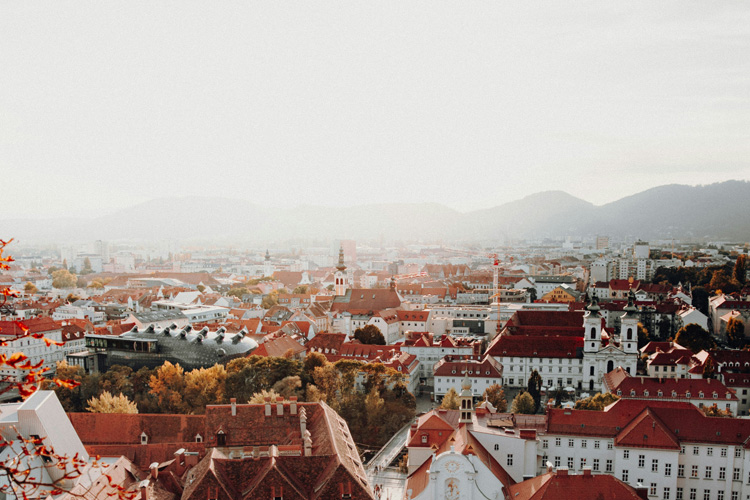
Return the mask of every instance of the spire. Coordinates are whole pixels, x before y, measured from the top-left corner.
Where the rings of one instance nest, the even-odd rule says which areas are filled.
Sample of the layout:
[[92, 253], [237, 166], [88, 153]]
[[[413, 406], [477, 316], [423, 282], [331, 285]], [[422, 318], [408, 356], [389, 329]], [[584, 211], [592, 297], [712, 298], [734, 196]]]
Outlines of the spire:
[[594, 317], [599, 316], [600, 307], [598, 303], [598, 299], [596, 295], [592, 294], [590, 302], [586, 307], [587, 312], [586, 315], [587, 317], [590, 316]]
[[270, 261], [270, 254], [267, 248], [265, 255], [265, 261]]
[[461, 385], [462, 390], [460, 394], [460, 416], [459, 423], [472, 423], [473, 403], [472, 383], [468, 376], [468, 369], [464, 368], [464, 373], [465, 375]]
[[338, 264], [336, 267], [339, 271], [343, 271], [342, 272], [346, 270], [346, 267], [344, 263], [344, 254], [343, 247], [341, 244], [339, 252], [339, 259]]

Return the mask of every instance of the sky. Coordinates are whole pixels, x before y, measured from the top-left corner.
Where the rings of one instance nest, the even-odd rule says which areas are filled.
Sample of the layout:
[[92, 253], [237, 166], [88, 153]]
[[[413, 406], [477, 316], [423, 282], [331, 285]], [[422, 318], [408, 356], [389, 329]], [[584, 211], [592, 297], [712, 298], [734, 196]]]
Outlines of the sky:
[[541, 191], [562, 190], [598, 205], [663, 184], [706, 184], [731, 179], [750, 179], [750, 3], [743, 1], [709, 2], [566, 1], [544, 2], [347, 1], [335, 2], [224, 1], [30, 2], [20, 0], [0, 2], [0, 178], [4, 201], [0, 217], [98, 215], [157, 197], [217, 195], [276, 206], [315, 205], [343, 206], [391, 202], [436, 202], [464, 211], [493, 206]]

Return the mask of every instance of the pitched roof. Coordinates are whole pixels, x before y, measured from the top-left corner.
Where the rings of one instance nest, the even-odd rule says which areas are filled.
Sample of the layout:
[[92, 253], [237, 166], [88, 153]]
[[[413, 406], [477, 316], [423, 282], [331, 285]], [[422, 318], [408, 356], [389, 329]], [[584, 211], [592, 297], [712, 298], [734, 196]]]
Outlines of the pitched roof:
[[583, 337], [564, 336], [556, 337], [552, 343], [549, 337], [541, 336], [516, 336], [500, 335], [494, 339], [487, 351], [489, 355], [496, 357], [504, 357], [511, 356], [549, 358], [573, 358], [582, 357]]
[[387, 289], [348, 289], [345, 295], [341, 296], [335, 296], [333, 302], [331, 309], [334, 312], [354, 311], [373, 312], [399, 307], [401, 303], [401, 299], [395, 290]]
[[575, 500], [587, 498], [602, 500], [643, 500], [635, 489], [610, 474], [599, 474], [593, 475], [588, 471], [578, 475], [569, 474], [567, 469], [558, 469], [557, 472], [549, 472], [514, 485], [509, 486], [507, 498], [511, 500]]

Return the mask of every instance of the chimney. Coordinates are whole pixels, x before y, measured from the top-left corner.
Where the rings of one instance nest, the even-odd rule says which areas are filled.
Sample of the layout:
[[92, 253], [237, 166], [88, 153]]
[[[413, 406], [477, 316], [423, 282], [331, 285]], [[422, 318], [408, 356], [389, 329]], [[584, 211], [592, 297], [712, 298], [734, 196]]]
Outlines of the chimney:
[[590, 468], [587, 467], [583, 469], [583, 476], [587, 477], [591, 477], [592, 476], [592, 472]]
[[284, 401], [283, 397], [279, 396], [277, 398], [276, 406], [277, 412], [277, 416], [283, 416], [284, 412], [283, 411], [283, 401]]
[[303, 437], [304, 449], [304, 456], [311, 456], [311, 449], [312, 443], [311, 434], [309, 431], [305, 430]]
[[237, 411], [236, 398], [232, 398], [230, 399], [231, 407], [231, 414], [232, 416], [236, 416]]
[[568, 476], [568, 469], [566, 468], [558, 468], [557, 471], [557, 476]]
[[159, 473], [158, 469], [159, 463], [155, 462], [150, 465], [149, 470], [150, 468], [150, 478], [156, 480], [158, 477], [158, 473]]
[[297, 396], [291, 396], [290, 399], [290, 411], [291, 415], [296, 415], [297, 413]]
[[265, 402], [265, 416], [271, 416], [271, 399], [270, 397], [266, 397], [264, 398]]
[[147, 487], [148, 489], [149, 480], [147, 479], [140, 482], [139, 485], [141, 500], [148, 500]]
[[644, 500], [648, 500], [648, 488], [640, 486], [642, 487], [636, 487], [636, 493], [640, 498]]
[[307, 420], [305, 407], [301, 408], [299, 413], [300, 417], [300, 426], [301, 436], [303, 439], [306, 431], [306, 422]]
[[198, 452], [185, 452], [185, 464], [188, 468], [196, 466], [198, 464], [199, 454]]

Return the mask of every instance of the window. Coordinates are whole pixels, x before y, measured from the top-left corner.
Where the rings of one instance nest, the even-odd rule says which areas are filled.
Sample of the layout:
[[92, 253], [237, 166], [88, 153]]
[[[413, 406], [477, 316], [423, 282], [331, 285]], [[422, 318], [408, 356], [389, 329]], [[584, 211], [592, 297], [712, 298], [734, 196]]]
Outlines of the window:
[[705, 479], [712, 479], [712, 467], [710, 466], [706, 466], [705, 469]]
[[704, 489], [703, 500], [710, 500], [710, 490]]
[[650, 483], [649, 494], [650, 495], [654, 496], [656, 495], [657, 485], [656, 483]]
[[629, 450], [624, 450], [623, 454], [623, 458], [625, 459], [629, 459]]
[[676, 500], [683, 500], [683, 488], [681, 487], [677, 487], [676, 490]]
[[727, 457], [727, 448], [721, 448], [720, 455], [722, 457]]
[[733, 472], [733, 476], [732, 480], [735, 481], [740, 481], [740, 469], [738, 468], [734, 468]]
[[568, 439], [568, 447], [574, 447], [574, 439]]
[[548, 449], [548, 440], [546, 439], [545, 438], [542, 442], [542, 448], [544, 449]]
[[554, 466], [555, 468], [559, 468], [560, 466], [561, 460], [559, 456], [555, 456], [554, 462]]
[[555, 446], [557, 446], [557, 447], [561, 446], [561, 438], [557, 437], [559, 438], [555, 438]]
[[605, 465], [605, 472], [610, 473], [612, 472], [613, 466], [613, 462], [611, 459], [607, 459]]
[[[421, 438], [422, 443], [427, 443], [428, 437], [428, 436], [429, 435], [425, 434], [423, 435], [422, 436], [422, 440]], [[495, 449], [497, 450], [498, 445], [495, 445], [496, 448]]]
[[629, 480], [629, 471], [626, 469], [625, 468], [622, 472], [622, 481], [624, 482], [628, 482]]
[[731, 494], [731, 500], [739, 500], [739, 492], [735, 491], [732, 491]]
[[699, 470], [699, 466], [697, 465], [692, 465], [691, 470], [691, 478], [698, 478], [699, 473], [698, 468]]
[[663, 490], [663, 494], [662, 496], [663, 500], [670, 500], [670, 488], [668, 487], [664, 487]]
[[719, 470], [718, 479], [723, 480], [727, 479], [726, 478], [726, 467], [719, 467]]
[[694, 446], [693, 449], [693, 455], [699, 455], [699, 448], [698, 446]]
[[658, 472], [658, 459], [652, 459], [651, 470], [653, 472]]
[[742, 458], [742, 449], [738, 447], [735, 450], [735, 458]]
[[723, 490], [719, 490], [717, 494], [717, 500], [724, 500], [724, 492]]
[[685, 446], [683, 445], [680, 450], [680, 454], [685, 454]]
[[612, 450], [613, 448], [613, 444], [612, 442], [608, 442], [607, 444], [607, 448], [608, 450]]
[[666, 463], [665, 465], [665, 469], [664, 473], [667, 477], [671, 476], [672, 468], [672, 464], [670, 463]]
[[586, 458], [580, 458], [579, 465], [579, 469], [581, 469], [585, 468], [586, 464]]
[[600, 442], [597, 440], [595, 440], [594, 443], [594, 447], [595, 449], [599, 449], [600, 447]]
[[568, 457], [567, 462], [567, 466], [569, 470], [575, 469], [574, 468], [574, 458], [572, 457]]
[[713, 449], [714, 448], [711, 447], [707, 448], [707, 456], [713, 456]]
[[587, 440], [585, 439], [584, 438], [581, 442], [581, 448], [587, 448]]
[[695, 488], [690, 488], [689, 493], [689, 500], [696, 500], [697, 498], [697, 489]]
[[600, 460], [598, 459], [593, 459], [592, 469], [594, 472], [598, 472], [599, 470], [599, 464]]
[[680, 464], [678, 466], [678, 470], [677, 477], [679, 478], [683, 478], [685, 477], [684, 472], [684, 465]]
[[645, 456], [643, 455], [639, 455], [638, 458], [638, 466], [639, 468], [643, 468], [645, 464]]
[[508, 454], [506, 464], [507, 462], [507, 466], [512, 466], [513, 464], [513, 454]]

